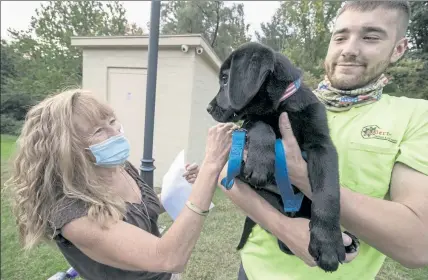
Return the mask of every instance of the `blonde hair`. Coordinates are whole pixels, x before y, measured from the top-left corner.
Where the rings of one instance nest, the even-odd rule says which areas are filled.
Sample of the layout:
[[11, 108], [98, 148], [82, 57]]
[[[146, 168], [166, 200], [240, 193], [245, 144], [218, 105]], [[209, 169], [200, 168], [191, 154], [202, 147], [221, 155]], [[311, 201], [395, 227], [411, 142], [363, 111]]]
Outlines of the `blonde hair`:
[[116, 221], [122, 218], [126, 210], [125, 202], [120, 198], [114, 195], [104, 179], [95, 175], [95, 166], [86, 150], [87, 146], [76, 124], [80, 121], [94, 123], [115, 115], [113, 110], [107, 105], [95, 99], [91, 93], [77, 89], [63, 92], [49, 97], [30, 109], [17, 142], [17, 151], [13, 166], [12, 175], [5, 185], [12, 190], [14, 206], [13, 211], [16, 217], [21, 242], [25, 249], [29, 249], [42, 241], [50, 241], [54, 232], [50, 221], [66, 198], [78, 199], [85, 202], [88, 207], [88, 218], [104, 227], [111, 221]]

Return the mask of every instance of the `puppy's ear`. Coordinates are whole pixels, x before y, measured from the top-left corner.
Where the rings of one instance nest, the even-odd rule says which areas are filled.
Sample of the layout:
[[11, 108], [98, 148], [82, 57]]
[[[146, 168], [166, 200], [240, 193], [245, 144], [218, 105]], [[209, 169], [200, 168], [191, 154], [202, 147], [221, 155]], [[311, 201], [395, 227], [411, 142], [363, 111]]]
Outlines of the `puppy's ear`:
[[230, 71], [228, 80], [229, 88], [229, 97], [231, 106], [233, 109], [238, 111], [245, 107], [257, 93], [264, 82], [268, 74], [274, 70], [274, 52], [267, 48], [258, 48], [256, 49], [248, 48], [234, 55], [231, 61]]

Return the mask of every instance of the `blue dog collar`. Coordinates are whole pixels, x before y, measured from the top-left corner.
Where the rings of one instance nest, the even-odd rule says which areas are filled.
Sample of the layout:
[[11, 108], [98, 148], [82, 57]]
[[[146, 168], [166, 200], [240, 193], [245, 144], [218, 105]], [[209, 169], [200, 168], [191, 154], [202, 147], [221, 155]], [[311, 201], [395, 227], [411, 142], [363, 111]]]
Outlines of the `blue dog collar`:
[[[299, 193], [295, 194], [289, 179], [286, 161], [286, 153], [281, 139], [277, 139], [275, 145], [275, 178], [284, 206], [284, 212], [298, 212], [301, 206], [303, 198], [303, 193]], [[245, 145], [247, 131], [243, 129], [237, 129], [232, 134], [232, 145], [230, 150], [228, 163], [227, 176], [221, 180], [221, 185], [229, 191], [233, 186], [234, 182], [234, 178], [240, 174], [243, 160], [243, 153]], [[306, 161], [306, 155], [304, 152], [302, 154]]]

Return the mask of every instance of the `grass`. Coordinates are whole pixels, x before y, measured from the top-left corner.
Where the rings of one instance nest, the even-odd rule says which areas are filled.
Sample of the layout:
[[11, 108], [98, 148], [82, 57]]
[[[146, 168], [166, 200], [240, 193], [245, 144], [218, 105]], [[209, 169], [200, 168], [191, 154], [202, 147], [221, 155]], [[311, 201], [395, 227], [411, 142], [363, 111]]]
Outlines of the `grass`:
[[[240, 260], [235, 248], [238, 243], [243, 224], [244, 217], [229, 200], [225, 198], [221, 191], [217, 191], [213, 200], [216, 206], [205, 224], [200, 238], [197, 243], [184, 275], [184, 280], [235, 280]], [[10, 280], [26, 279], [45, 280], [58, 271], [65, 271], [69, 266], [57, 249], [46, 245], [42, 245], [27, 254], [22, 251], [18, 243], [15, 224], [10, 209], [10, 205], [7, 199], [7, 194], [2, 191], [1, 202], [1, 279]], [[403, 267], [388, 258], [376, 280], [418, 280], [427, 279], [428, 268], [412, 270]], [[13, 152], [14, 142], [16, 138], [12, 136], [1, 135], [2, 187], [7, 173], [8, 159]], [[170, 226], [173, 221], [164, 213], [159, 220], [160, 225]]]

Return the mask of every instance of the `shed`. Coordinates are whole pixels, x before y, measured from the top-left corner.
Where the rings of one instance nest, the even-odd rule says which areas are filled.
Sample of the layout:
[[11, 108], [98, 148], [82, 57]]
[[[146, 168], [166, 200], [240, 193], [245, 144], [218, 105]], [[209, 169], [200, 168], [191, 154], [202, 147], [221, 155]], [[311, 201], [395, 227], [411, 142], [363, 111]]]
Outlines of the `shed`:
[[[153, 150], [154, 164], [156, 168], [154, 172], [154, 187], [160, 187], [164, 175], [179, 152], [184, 149], [186, 161], [200, 163], [204, 155], [207, 131], [215, 122], [207, 112], [206, 108], [209, 102], [215, 95], [218, 89], [218, 73], [221, 62], [213, 50], [200, 34], [192, 34], [190, 35], [160, 35], [159, 42], [157, 81]], [[109, 103], [114, 109], [123, 127], [131, 145], [131, 154], [129, 159], [138, 169], [143, 155], [144, 137], [144, 127], [149, 35], [139, 36], [72, 37], [71, 44], [83, 50], [83, 88], [92, 91], [96, 96]]]

